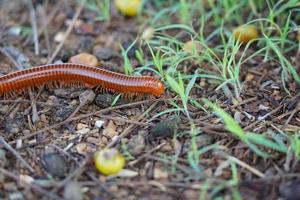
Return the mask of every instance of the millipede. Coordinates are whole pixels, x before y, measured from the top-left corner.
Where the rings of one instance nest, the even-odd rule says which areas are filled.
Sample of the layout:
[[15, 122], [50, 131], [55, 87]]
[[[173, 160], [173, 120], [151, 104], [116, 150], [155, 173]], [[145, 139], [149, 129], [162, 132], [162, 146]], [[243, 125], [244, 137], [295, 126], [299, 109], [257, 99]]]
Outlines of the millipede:
[[53, 83], [57, 83], [61, 85], [76, 84], [82, 85], [88, 88], [98, 88], [129, 95], [151, 95], [158, 97], [162, 95], [165, 89], [163, 84], [161, 81], [150, 76], [131, 76], [110, 71], [104, 69], [81, 64], [69, 63], [63, 63], [61, 64], [51, 64], [34, 67], [14, 72], [1, 76], [0, 77], [0, 96], [4, 95], [8, 93], [13, 93], [17, 91], [22, 91], [27, 88], [32, 87], [38, 87], [44, 85], [50, 85]]

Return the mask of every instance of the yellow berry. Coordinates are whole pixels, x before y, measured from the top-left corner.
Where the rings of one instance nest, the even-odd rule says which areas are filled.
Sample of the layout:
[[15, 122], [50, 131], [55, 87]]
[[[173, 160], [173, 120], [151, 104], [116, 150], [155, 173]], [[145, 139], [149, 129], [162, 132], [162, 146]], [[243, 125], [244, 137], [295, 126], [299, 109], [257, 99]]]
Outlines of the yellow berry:
[[235, 38], [236, 39], [243, 43], [246, 43], [254, 39], [258, 38], [258, 32], [255, 26], [249, 25], [243, 25], [234, 29], [233, 34]]
[[96, 167], [99, 172], [105, 175], [114, 175], [118, 173], [124, 168], [125, 164], [125, 159], [121, 153], [118, 150], [114, 149], [106, 149], [98, 151], [94, 155], [94, 162]]
[[138, 12], [141, 6], [141, 0], [115, 0], [115, 5], [116, 7], [123, 15], [132, 17], [137, 15]]

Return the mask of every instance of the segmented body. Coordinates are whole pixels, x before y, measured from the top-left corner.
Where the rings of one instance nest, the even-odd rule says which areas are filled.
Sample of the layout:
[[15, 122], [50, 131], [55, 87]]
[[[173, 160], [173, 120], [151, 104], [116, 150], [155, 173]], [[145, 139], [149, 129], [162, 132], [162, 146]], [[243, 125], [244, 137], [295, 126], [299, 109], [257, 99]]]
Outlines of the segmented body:
[[72, 83], [82, 83], [86, 86], [92, 88], [99, 87], [105, 89], [128, 94], [132, 93], [137, 94], [150, 94], [158, 97], [164, 93], [164, 86], [162, 82], [149, 76], [130, 76], [98, 68], [85, 65], [70, 63], [65, 63], [63, 64], [53, 64], [40, 66], [14, 72], [0, 77], [0, 94], [4, 94], [10, 92], [24, 89], [30, 87], [39, 86], [53, 82]]

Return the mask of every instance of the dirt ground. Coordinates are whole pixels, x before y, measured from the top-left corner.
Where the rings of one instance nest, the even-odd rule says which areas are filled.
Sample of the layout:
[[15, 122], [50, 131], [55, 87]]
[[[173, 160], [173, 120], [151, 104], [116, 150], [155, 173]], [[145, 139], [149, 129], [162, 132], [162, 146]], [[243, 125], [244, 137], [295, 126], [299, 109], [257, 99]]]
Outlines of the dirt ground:
[[[292, 77], [284, 85], [282, 79], [282, 67], [278, 60], [266, 60], [264, 54], [258, 55], [244, 62], [240, 71], [239, 78], [242, 84], [242, 89], [237, 98], [231, 98], [233, 93], [218, 89], [218, 84], [206, 78], [197, 78], [189, 96], [192, 103], [187, 104], [189, 116], [184, 112], [179, 111], [176, 106], [183, 107], [182, 100], [165, 79], [147, 68], [143, 68], [146, 64], [136, 57], [134, 49], [142, 50], [145, 62], [154, 60], [147, 45], [141, 44], [139, 40], [146, 26], [147, 17], [123, 17], [112, 5], [110, 9], [110, 21], [96, 21], [98, 14], [74, 1], [32, 1], [32, 5], [26, 1], [15, 1], [1, 0], [0, 5], [0, 74], [4, 75], [19, 70], [48, 63], [66, 62], [73, 56], [86, 51], [99, 59], [99, 67], [121, 73], [125, 73], [123, 48], [127, 49], [136, 39], [137, 41], [127, 53], [127, 57], [136, 73], [140, 75], [149, 75], [162, 80], [166, 85], [166, 93], [158, 98], [121, 98], [111, 107], [117, 94], [106, 92], [102, 93], [85, 88], [70, 87], [48, 88], [31, 88], [21, 93], [0, 97], [0, 134], [1, 138], [0, 161], [0, 199], [128, 199], [241, 199], [300, 199], [299, 164], [285, 135], [300, 134], [300, 86]], [[288, 146], [285, 153], [268, 146], [262, 146], [257, 142], [259, 149], [270, 156], [266, 157], [260, 156], [250, 148], [246, 142], [232, 134], [219, 117], [212, 112], [206, 104], [200, 109], [199, 103], [203, 97], [215, 102], [235, 119], [245, 132], [263, 134], [280, 144]], [[124, 172], [118, 176], [107, 177], [99, 173], [94, 167], [92, 157], [93, 153], [106, 147], [115, 147], [127, 158]], [[209, 62], [187, 59], [177, 65], [176, 70], [186, 75], [192, 75], [201, 67], [210, 72], [216, 71]], [[284, 54], [299, 75], [300, 67], [300, 52], [293, 49]], [[190, 35], [181, 29], [160, 30], [162, 34], [173, 36], [182, 42], [190, 40]], [[249, 57], [259, 50], [259, 45], [253, 45], [249, 48], [241, 47], [234, 58]], [[160, 41], [158, 36], [157, 45], [169, 46], [167, 41]], [[203, 33], [208, 34], [213, 31], [213, 27], [207, 26]], [[210, 46], [218, 44], [219, 40], [211, 40]], [[152, 8], [150, 0], [144, 8]], [[162, 69], [166, 71], [170, 68], [166, 63]], [[71, 32], [63, 39], [69, 28]], [[36, 22], [37, 30], [32, 27]], [[154, 68], [150, 62], [148, 68]], [[195, 21], [195, 28], [200, 26]], [[227, 90], [235, 90], [229, 86]], [[176, 47], [169, 45], [172, 50]]]

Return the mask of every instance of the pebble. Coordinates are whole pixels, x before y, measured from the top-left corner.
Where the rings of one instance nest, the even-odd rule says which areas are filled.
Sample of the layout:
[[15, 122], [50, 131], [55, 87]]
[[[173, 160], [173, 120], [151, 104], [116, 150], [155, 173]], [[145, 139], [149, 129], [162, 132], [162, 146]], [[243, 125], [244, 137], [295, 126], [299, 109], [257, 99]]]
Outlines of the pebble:
[[79, 130], [83, 129], [88, 127], [88, 125], [83, 123], [79, 123], [76, 125], [76, 129]]
[[78, 134], [82, 134], [82, 135], [86, 134], [90, 132], [90, 129], [88, 128], [85, 128], [81, 129], [75, 132]]
[[42, 157], [42, 162], [43, 166], [48, 173], [55, 177], [59, 177], [60, 178], [65, 177], [65, 176], [67, 169], [67, 163], [65, 159], [62, 155], [55, 153], [47, 153], [49, 154], [44, 154]]
[[65, 34], [64, 32], [58, 32], [54, 37], [54, 41], [58, 43], [62, 42], [64, 40]]
[[24, 200], [25, 199], [22, 193], [20, 192], [15, 192], [10, 194], [9, 195], [8, 200]]
[[88, 65], [93, 67], [97, 67], [99, 64], [97, 57], [88, 53], [80, 53], [80, 54], [73, 56], [69, 59], [69, 62], [79, 64], [83, 64]]
[[102, 127], [103, 127], [104, 123], [106, 122], [102, 120], [96, 120], [95, 123], [95, 127], [99, 129]]
[[164, 120], [160, 122], [154, 127], [150, 130], [150, 135], [149, 137], [153, 139], [159, 137], [157, 138], [161, 138], [172, 137], [176, 131], [180, 122], [180, 118], [179, 117], [175, 115], [176, 116], [172, 116], [168, 118], [170, 119]]
[[77, 153], [82, 154], [82, 155], [86, 153], [87, 148], [87, 144], [85, 143], [80, 143], [75, 146]]

